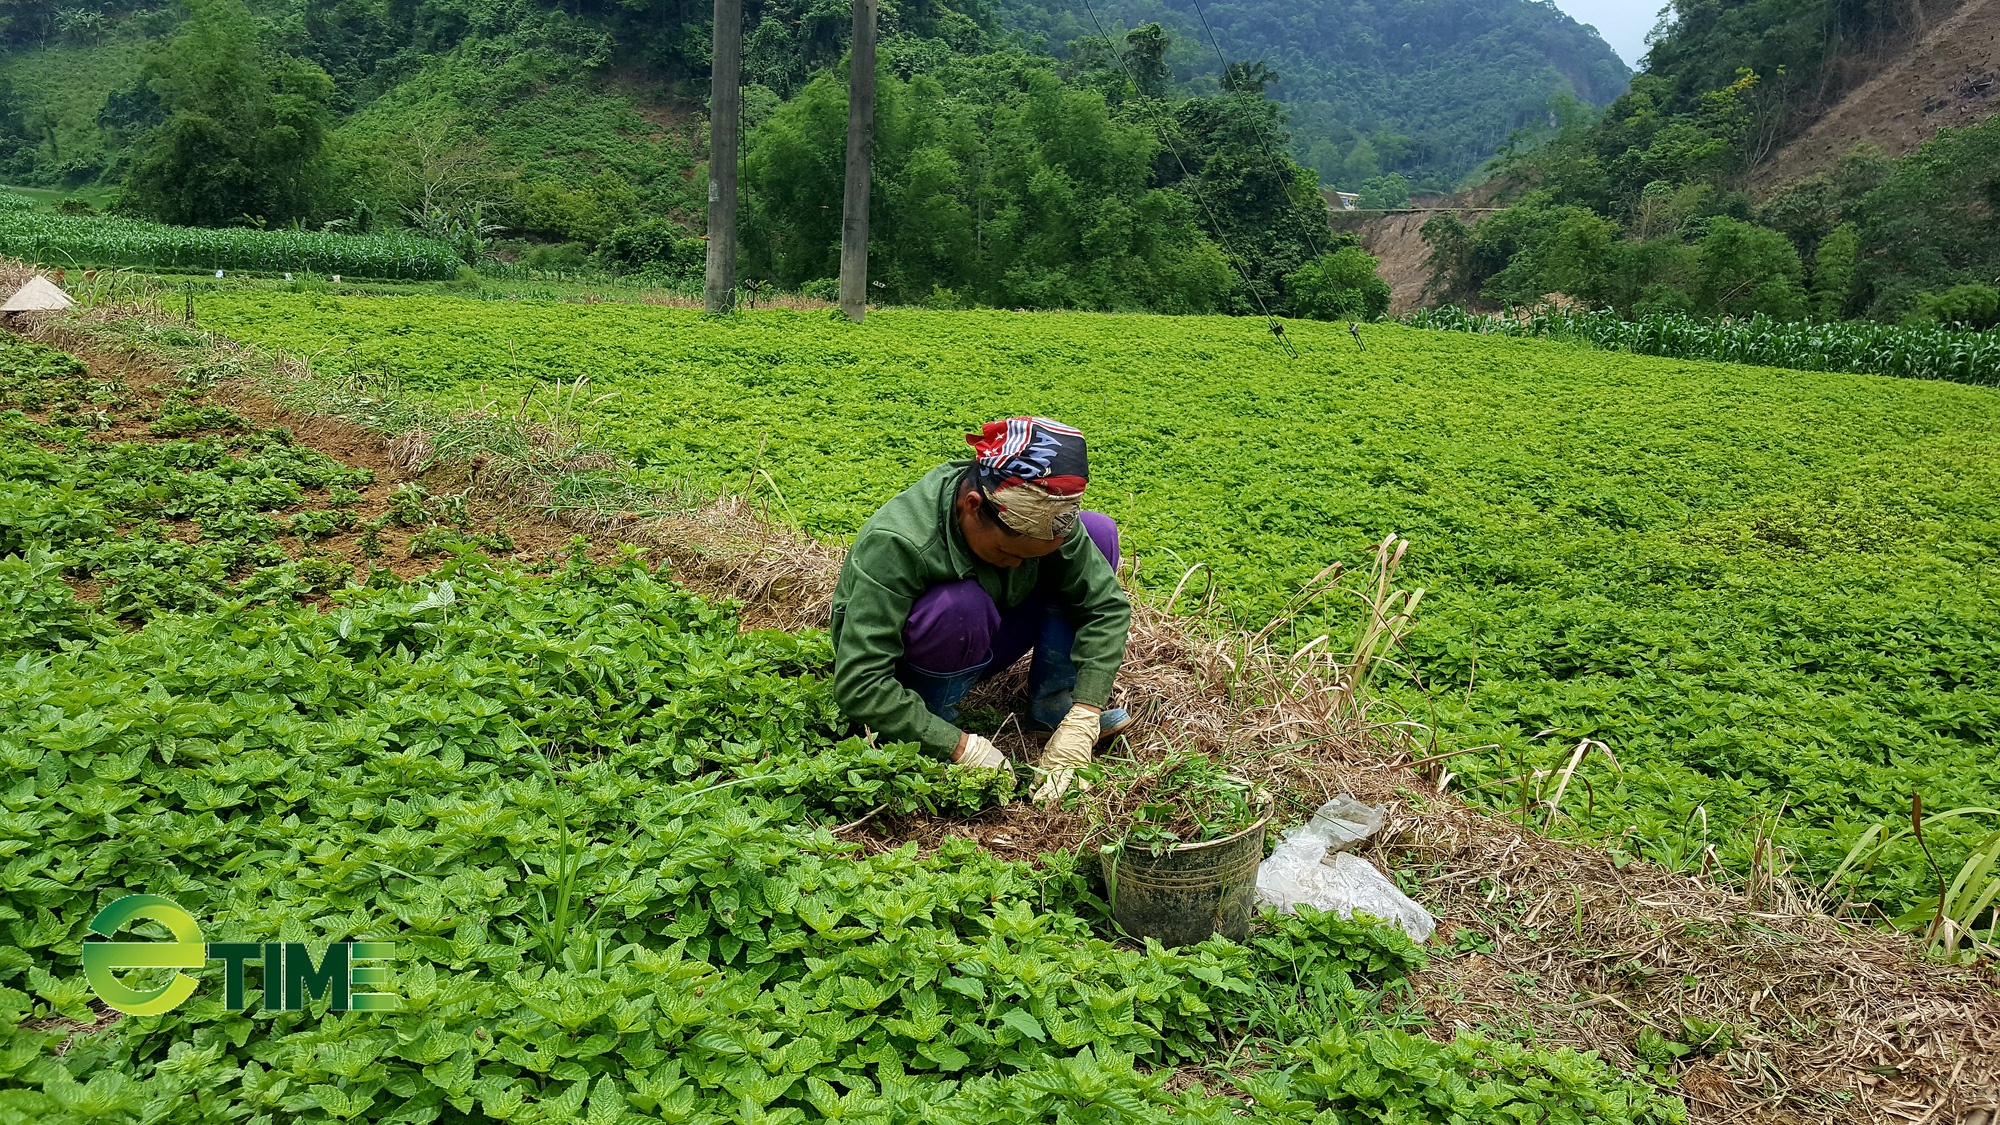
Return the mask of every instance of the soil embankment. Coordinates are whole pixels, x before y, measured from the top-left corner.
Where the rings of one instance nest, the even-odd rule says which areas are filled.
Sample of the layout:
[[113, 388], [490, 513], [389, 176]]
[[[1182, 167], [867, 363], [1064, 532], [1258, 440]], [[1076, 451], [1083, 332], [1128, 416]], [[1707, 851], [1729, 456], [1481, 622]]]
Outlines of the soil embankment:
[[1421, 234], [1424, 224], [1441, 214], [1455, 214], [1470, 227], [1493, 212], [1487, 208], [1442, 207], [1388, 211], [1335, 217], [1336, 229], [1351, 231], [1361, 238], [1363, 248], [1379, 260], [1378, 275], [1390, 284], [1392, 292], [1390, 311], [1392, 315], [1402, 315], [1423, 306], [1431, 283], [1430, 247]]
[[1769, 196], [1787, 184], [1833, 167], [1839, 159], [1864, 141], [1878, 146], [1891, 158], [1905, 155], [1946, 127], [1960, 127], [1978, 123], [2000, 109], [2000, 0], [1969, 0], [1948, 18], [1934, 25], [1903, 54], [1842, 99], [1752, 175], [1757, 195]]

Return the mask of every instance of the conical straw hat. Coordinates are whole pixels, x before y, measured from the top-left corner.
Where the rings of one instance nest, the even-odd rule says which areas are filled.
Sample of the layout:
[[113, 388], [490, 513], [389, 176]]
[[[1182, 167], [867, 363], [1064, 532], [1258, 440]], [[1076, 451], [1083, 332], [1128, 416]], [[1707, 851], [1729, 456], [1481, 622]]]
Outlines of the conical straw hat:
[[43, 276], [38, 275], [32, 278], [11, 296], [1, 308], [0, 312], [45, 311], [65, 310], [74, 307], [74, 301], [57, 286]]

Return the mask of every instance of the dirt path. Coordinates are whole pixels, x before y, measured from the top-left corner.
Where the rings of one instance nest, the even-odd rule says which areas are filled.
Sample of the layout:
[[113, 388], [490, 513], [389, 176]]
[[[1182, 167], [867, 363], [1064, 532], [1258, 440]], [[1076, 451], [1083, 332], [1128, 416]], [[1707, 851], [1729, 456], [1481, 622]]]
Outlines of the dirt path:
[[[225, 391], [210, 397], [253, 425], [287, 427], [299, 442], [351, 468], [365, 468], [373, 474], [373, 482], [358, 488], [360, 502], [347, 506], [355, 525], [328, 535], [309, 538], [285, 536], [278, 541], [292, 557], [332, 558], [348, 563], [356, 580], [365, 579], [370, 566], [387, 570], [406, 580], [436, 570], [441, 558], [412, 552], [412, 542], [427, 524], [404, 525], [380, 519], [396, 507], [395, 494], [401, 487], [425, 484], [425, 475], [398, 464], [377, 435], [338, 420], [294, 414], [262, 395]], [[455, 529], [484, 535], [505, 534], [516, 546], [498, 557], [527, 564], [562, 557], [576, 531], [523, 514], [487, 497], [466, 495], [465, 516]], [[82, 350], [78, 354], [98, 381], [119, 381], [130, 389], [133, 407], [94, 439], [104, 442], [163, 442], [181, 439], [154, 436], [147, 427], [165, 400], [156, 388], [162, 373], [132, 366], [121, 358]], [[280, 521], [328, 505], [326, 489], [309, 489], [298, 504], [266, 513]], [[169, 536], [192, 539], [202, 533], [193, 521], [176, 521], [166, 525]], [[379, 523], [373, 556], [361, 548], [368, 523]], [[591, 553], [608, 557], [614, 548], [607, 546]]]

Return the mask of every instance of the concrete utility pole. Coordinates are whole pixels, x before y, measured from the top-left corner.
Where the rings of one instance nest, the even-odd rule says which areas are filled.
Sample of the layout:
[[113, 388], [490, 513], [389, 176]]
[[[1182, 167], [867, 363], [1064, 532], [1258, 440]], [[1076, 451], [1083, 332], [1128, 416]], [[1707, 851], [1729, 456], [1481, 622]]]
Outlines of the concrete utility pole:
[[850, 64], [850, 87], [839, 289], [840, 307], [852, 321], [859, 322], [864, 318], [868, 293], [869, 197], [875, 91], [876, 23], [878, 0], [853, 0], [853, 27]]
[[707, 223], [708, 239], [705, 278], [705, 310], [712, 315], [731, 312], [736, 284], [738, 159], [740, 124], [740, 79], [742, 0], [714, 0], [710, 121], [711, 133]]

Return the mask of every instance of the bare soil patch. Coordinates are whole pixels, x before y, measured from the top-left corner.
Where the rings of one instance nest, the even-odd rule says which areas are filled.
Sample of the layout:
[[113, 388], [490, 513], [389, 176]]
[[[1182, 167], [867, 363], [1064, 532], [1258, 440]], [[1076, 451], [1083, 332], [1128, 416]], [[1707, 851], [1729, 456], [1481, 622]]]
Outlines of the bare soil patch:
[[1941, 128], [1976, 124], [2000, 109], [2000, 0], [1967, 0], [1955, 13], [1934, 25], [1892, 63], [1840, 100], [1823, 116], [1755, 172], [1753, 186], [1759, 196], [1768, 197], [1790, 183], [1830, 168], [1863, 141], [1878, 146], [1890, 157], [1901, 157], [1936, 135]]
[[1390, 315], [1401, 316], [1426, 305], [1432, 278], [1429, 244], [1422, 238], [1421, 229], [1425, 223], [1438, 215], [1455, 213], [1469, 226], [1475, 225], [1490, 212], [1455, 208], [1440, 208], [1436, 210], [1387, 212], [1363, 221], [1357, 228], [1364, 249], [1379, 260], [1377, 274], [1391, 285]]
[[[361, 499], [345, 508], [356, 516], [355, 527], [322, 537], [282, 536], [278, 541], [294, 559], [308, 556], [345, 561], [356, 579], [364, 578], [371, 567], [387, 570], [406, 580], [435, 571], [443, 559], [411, 553], [411, 542], [424, 528], [384, 524], [376, 534], [379, 553], [371, 557], [361, 548], [366, 526], [392, 510], [395, 490], [409, 483], [465, 495], [467, 517], [458, 530], [487, 535], [503, 532], [516, 546], [498, 557], [534, 567], [569, 555], [579, 530], [524, 512], [505, 501], [467, 489], [462, 466], [441, 466], [429, 472], [399, 461], [381, 437], [344, 421], [288, 411], [270, 398], [227, 385], [205, 399], [228, 407], [252, 426], [287, 428], [298, 442], [350, 467], [370, 470], [374, 481], [357, 489]], [[93, 381], [122, 383], [129, 392], [126, 407], [111, 414], [111, 424], [91, 435], [99, 443], [158, 443], [181, 439], [157, 436], [150, 431], [172, 387], [173, 372], [140, 364], [125, 357], [79, 347], [70, 339], [68, 348], [89, 367]], [[308, 489], [300, 503], [268, 514], [282, 521], [306, 511], [327, 508], [332, 500], [325, 489]], [[167, 536], [191, 543], [203, 532], [195, 521], [179, 520], [162, 525]], [[617, 542], [601, 537], [584, 541], [585, 554], [602, 562], [616, 555]], [[73, 581], [79, 599], [94, 601], [103, 593], [94, 579]], [[37, 411], [28, 416], [48, 423], [49, 411]]]

